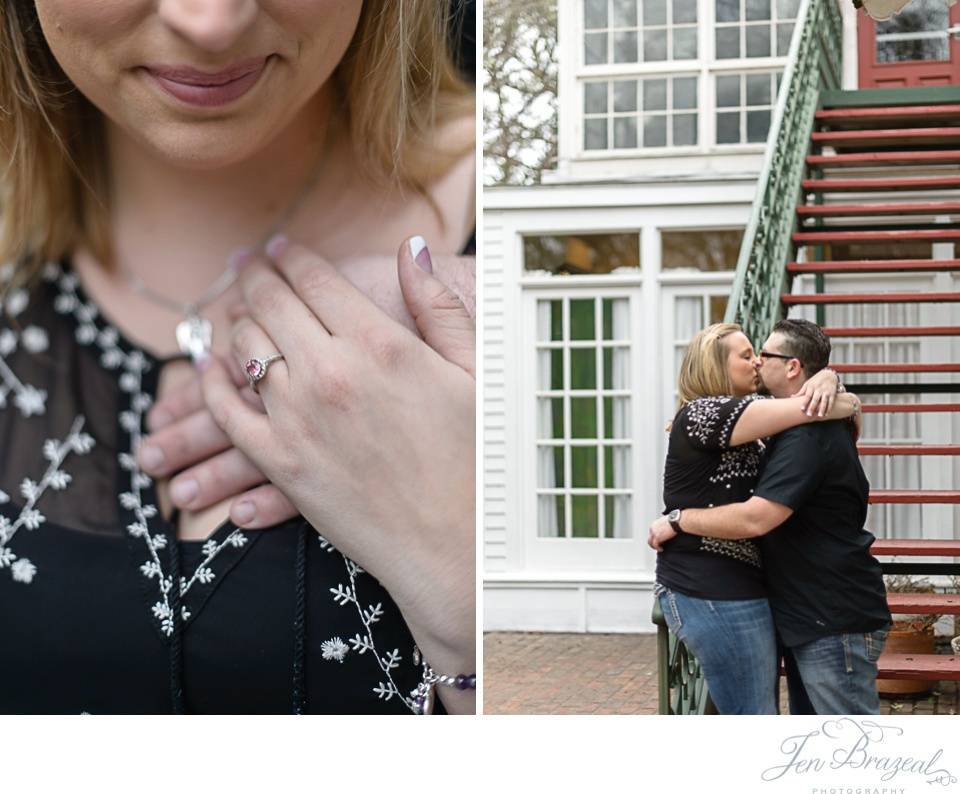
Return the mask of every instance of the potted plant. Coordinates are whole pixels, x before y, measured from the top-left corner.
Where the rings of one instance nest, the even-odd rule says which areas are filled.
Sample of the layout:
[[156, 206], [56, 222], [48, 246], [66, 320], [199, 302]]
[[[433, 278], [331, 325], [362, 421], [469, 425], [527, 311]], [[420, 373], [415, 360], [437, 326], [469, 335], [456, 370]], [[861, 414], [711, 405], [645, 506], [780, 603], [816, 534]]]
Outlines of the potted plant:
[[[943, 617], [939, 614], [922, 614], [920, 615], [897, 615], [893, 622], [884, 650], [889, 653], [902, 654], [933, 654], [935, 650], [934, 625]], [[884, 576], [887, 592], [910, 593], [935, 593], [936, 589], [928, 578], [900, 574]], [[935, 682], [920, 680], [878, 679], [878, 691], [883, 695], [916, 695], [928, 693], [932, 690]]]

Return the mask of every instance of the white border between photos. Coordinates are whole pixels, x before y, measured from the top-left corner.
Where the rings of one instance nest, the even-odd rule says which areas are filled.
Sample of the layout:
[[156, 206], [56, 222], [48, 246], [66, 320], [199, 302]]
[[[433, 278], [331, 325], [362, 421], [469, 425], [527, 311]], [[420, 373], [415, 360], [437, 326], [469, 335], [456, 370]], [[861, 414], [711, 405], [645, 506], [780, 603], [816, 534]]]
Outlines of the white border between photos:
[[475, 402], [475, 589], [476, 620], [475, 624], [477, 687], [476, 695], [477, 713], [482, 713], [483, 693], [483, 626], [482, 605], [483, 601], [482, 580], [483, 565], [484, 443], [484, 416], [483, 405], [484, 383], [484, 347], [482, 329], [482, 310], [484, 299], [482, 256], [483, 234], [482, 214], [483, 210], [483, 88], [482, 71], [483, 67], [482, 34], [483, 0], [476, 0], [475, 55], [476, 74], [475, 83], [475, 107], [476, 129], [475, 154], [475, 305], [476, 309], [475, 328], [476, 353], [475, 362], [476, 385]]

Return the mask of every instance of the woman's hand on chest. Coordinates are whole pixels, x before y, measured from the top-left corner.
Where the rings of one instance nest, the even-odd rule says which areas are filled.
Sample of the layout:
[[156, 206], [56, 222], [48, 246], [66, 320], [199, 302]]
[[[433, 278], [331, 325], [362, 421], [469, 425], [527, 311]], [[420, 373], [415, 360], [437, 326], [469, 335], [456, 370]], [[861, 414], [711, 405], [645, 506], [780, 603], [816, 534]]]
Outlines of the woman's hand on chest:
[[[193, 499], [178, 506], [195, 512], [234, 496], [231, 514], [237, 520], [243, 506], [255, 508], [255, 519], [236, 522], [247, 527], [271, 526], [300, 511], [339, 548], [384, 581], [404, 569], [401, 558], [412, 559], [404, 579], [420, 566], [444, 568], [442, 551], [430, 563], [432, 545], [468, 538], [472, 557], [474, 404], [473, 325], [460, 303], [440, 282], [415, 267], [408, 253], [400, 266], [406, 290], [401, 294], [399, 279], [383, 279], [385, 260], [367, 257], [346, 264], [347, 279], [321, 260], [300, 251], [300, 271], [280, 268], [286, 279], [257, 262], [243, 276], [248, 315], [237, 320], [235, 356], [228, 366], [234, 381], [218, 363], [210, 369], [205, 405], [196, 380], [161, 399], [149, 419], [156, 431], [146, 445], [163, 451], [164, 464], [155, 474], [179, 473], [172, 482], [175, 503], [184, 482], [193, 484]], [[279, 348], [287, 360], [273, 364], [262, 384], [266, 407], [247, 389], [245, 403], [237, 389], [241, 364], [248, 358], [268, 356]], [[437, 258], [436, 273], [472, 304], [472, 260]], [[418, 327], [433, 349], [400, 325]], [[373, 294], [375, 306], [354, 285]], [[262, 439], [251, 432], [262, 421]]]

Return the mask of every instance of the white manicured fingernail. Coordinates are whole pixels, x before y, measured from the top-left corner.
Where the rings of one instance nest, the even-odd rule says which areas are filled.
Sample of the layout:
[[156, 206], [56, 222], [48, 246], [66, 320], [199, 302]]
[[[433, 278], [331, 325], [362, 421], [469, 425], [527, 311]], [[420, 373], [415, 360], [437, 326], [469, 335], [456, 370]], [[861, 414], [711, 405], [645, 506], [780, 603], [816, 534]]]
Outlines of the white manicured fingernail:
[[421, 236], [417, 235], [409, 239], [409, 246], [412, 258], [421, 269], [429, 274], [433, 274], [432, 262], [428, 248], [425, 239]]

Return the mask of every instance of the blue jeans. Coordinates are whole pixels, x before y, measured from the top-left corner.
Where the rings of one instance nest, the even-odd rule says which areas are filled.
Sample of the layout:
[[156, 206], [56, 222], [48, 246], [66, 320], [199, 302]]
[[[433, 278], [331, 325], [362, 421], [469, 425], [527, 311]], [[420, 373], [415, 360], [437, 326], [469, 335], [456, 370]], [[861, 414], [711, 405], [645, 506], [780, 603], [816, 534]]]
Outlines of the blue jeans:
[[867, 633], [850, 633], [831, 635], [784, 651], [791, 714], [852, 715], [879, 714], [879, 697], [876, 686], [877, 660], [882, 652], [888, 632], [888, 627]]
[[669, 630], [686, 644], [701, 665], [713, 703], [720, 714], [777, 714], [778, 661], [772, 616], [767, 599], [735, 600], [713, 600], [694, 598], [664, 588], [658, 597]]

